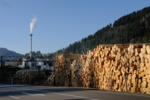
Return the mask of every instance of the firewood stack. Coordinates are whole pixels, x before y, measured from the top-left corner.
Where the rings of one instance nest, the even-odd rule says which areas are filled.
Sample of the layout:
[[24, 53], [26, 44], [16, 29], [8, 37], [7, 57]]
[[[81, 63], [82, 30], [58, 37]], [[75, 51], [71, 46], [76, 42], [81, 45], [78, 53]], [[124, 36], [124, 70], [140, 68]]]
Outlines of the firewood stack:
[[14, 79], [14, 83], [19, 84], [36, 84], [38, 81], [40, 84], [40, 81], [46, 78], [45, 73], [43, 71], [31, 70], [20, 70], [16, 72]]
[[[82, 56], [83, 64], [82, 63], [83, 71], [82, 75], [83, 79], [83, 86], [86, 87], [95, 87], [99, 89], [110, 90], [117, 91], [121, 91], [136, 92], [150, 94], [150, 49], [149, 44], [125, 44], [123, 45], [100, 45], [95, 48], [93, 52], [88, 52], [86, 56]], [[93, 86], [91, 86], [92, 81], [93, 79]], [[94, 71], [94, 76], [93, 74]]]
[[78, 54], [71, 54], [69, 55], [60, 55], [56, 56], [55, 61], [56, 59], [55, 68], [55, 73], [56, 71], [55, 76], [55, 85], [58, 86], [71, 86], [73, 83], [70, 81], [73, 80], [75, 77], [72, 72], [73, 69], [71, 69], [71, 65], [73, 61], [73, 60], [81, 58], [80, 57], [80, 55]]
[[93, 77], [94, 73], [93, 74], [94, 70], [93, 72], [94, 68], [93, 63], [94, 65], [93, 60], [93, 53], [94, 52], [90, 51], [86, 54], [88, 55], [82, 55], [81, 58], [82, 62], [82, 66], [81, 71], [82, 71], [81, 76], [83, 87], [93, 87], [93, 81], [94, 75]]
[[81, 70], [82, 67], [81, 64], [82, 63], [80, 59], [75, 59], [72, 63], [70, 68], [71, 70], [71, 86], [76, 87], [82, 87], [81, 74], [82, 71]]
[[[150, 44], [119, 44], [115, 45], [100, 45], [96, 47], [93, 51], [89, 51], [86, 55], [81, 55], [81, 56], [78, 60], [70, 61], [71, 57], [65, 57], [65, 55], [61, 55], [56, 57], [56, 68], [57, 74], [55, 74], [55, 78], [58, 82], [56, 83], [61, 83], [61, 85], [69, 86], [69, 84], [71, 84], [70, 86], [94, 87], [99, 89], [117, 91], [137, 92], [139, 93], [150, 94]], [[75, 74], [77, 67], [79, 72], [81, 73]], [[76, 80], [79, 79], [78, 81]]]

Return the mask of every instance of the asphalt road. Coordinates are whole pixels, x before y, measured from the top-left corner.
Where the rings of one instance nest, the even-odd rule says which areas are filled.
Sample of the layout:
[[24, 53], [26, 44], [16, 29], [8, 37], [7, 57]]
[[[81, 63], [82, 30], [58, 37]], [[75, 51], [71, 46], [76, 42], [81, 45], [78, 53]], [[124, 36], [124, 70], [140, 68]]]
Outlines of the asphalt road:
[[96, 90], [88, 89], [72, 88], [58, 87], [40, 86], [22, 85], [16, 85], [4, 84], [0, 84], [0, 100], [150, 100], [150, 95], [146, 95], [130, 93], [114, 92], [108, 91]]

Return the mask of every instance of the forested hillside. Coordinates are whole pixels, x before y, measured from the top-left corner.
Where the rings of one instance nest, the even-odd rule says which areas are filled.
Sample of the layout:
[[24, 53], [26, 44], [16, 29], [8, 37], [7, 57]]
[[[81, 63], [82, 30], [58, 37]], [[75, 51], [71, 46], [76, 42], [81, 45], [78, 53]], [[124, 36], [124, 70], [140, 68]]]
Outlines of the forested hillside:
[[102, 44], [116, 44], [133, 43], [149, 43], [150, 41], [150, 7], [147, 7], [143, 9], [132, 13], [127, 15], [123, 16], [117, 20], [112, 24], [110, 24], [104, 27], [93, 34], [88, 36], [89, 37], [84, 38], [80, 41], [74, 42], [76, 43], [71, 44], [67, 47], [57, 51], [57, 52], [49, 54], [49, 56], [50, 58], [57, 54], [75, 54], [80, 53], [78, 54], [85, 53], [89, 50], [91, 50], [97, 46], [97, 45]]
[[0, 56], [24, 56], [21, 54], [17, 53], [13, 51], [8, 50], [5, 48], [0, 48]]

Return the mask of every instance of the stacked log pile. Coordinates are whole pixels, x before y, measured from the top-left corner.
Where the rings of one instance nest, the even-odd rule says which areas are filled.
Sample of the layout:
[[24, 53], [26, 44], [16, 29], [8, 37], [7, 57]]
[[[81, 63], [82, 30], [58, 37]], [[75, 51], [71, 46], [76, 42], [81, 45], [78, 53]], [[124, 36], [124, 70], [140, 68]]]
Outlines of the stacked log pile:
[[71, 70], [71, 74], [70, 72], [71, 76], [71, 86], [76, 87], [82, 87], [81, 74], [81, 67], [82, 69], [81, 63], [82, 63], [80, 59], [77, 59], [73, 61], [70, 68]]
[[42, 80], [43, 81], [45, 79], [46, 79], [45, 73], [43, 71], [31, 70], [20, 70], [16, 72], [14, 79], [14, 83], [19, 84], [37, 84], [41, 85], [39, 83], [43, 84]]
[[55, 86], [55, 73], [52, 73], [54, 74], [50, 74], [52, 75], [47, 79], [48, 85], [53, 86]]
[[57, 86], [73, 86], [74, 83], [74, 85], [77, 84], [73, 82], [75, 82], [75, 78], [76, 78], [74, 73], [73, 72], [74, 69], [72, 69], [71, 64], [75, 64], [71, 62], [73, 62], [73, 61], [80, 58], [80, 55], [78, 54], [72, 54], [70, 55], [62, 55], [56, 56], [55, 71], [55, 77], [53, 78], [54, 80], [54, 84]]
[[93, 87], [93, 80], [94, 76], [92, 75], [94, 75], [93, 71], [94, 73], [94, 68], [93, 63], [94, 65], [93, 60], [93, 52], [91, 51], [89, 51], [85, 57], [85, 55], [81, 56], [82, 64], [81, 72], [82, 70], [81, 75], [81, 76], [83, 87]]
[[150, 94], [150, 44], [119, 44], [117, 45], [100, 45], [98, 46], [92, 51], [87, 52], [87, 54], [80, 57], [78, 56], [79, 59], [77, 60], [72, 61], [63, 55], [60, 55], [56, 57], [56, 70], [57, 74], [55, 74], [55, 80], [57, 84], [67, 86], [77, 86], [90, 87], [94, 87], [99, 89], [117, 91], [137, 92], [139, 93]]

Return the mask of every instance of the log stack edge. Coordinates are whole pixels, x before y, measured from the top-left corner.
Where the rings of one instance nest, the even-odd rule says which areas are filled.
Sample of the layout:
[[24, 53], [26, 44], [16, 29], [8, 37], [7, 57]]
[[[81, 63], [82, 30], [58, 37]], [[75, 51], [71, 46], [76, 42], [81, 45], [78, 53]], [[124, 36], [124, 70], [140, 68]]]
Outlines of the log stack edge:
[[55, 61], [56, 59], [55, 66], [55, 74], [50, 77], [49, 80], [49, 84], [54, 86], [63, 86], [84, 87], [90, 87], [105, 90], [118, 91], [135, 92], [145, 94], [150, 94], [150, 44], [146, 43], [148, 44], [127, 44], [105, 45], [100, 45], [96, 47], [93, 51], [88, 51], [86, 55], [73, 54], [69, 55], [60, 55], [56, 56]]

